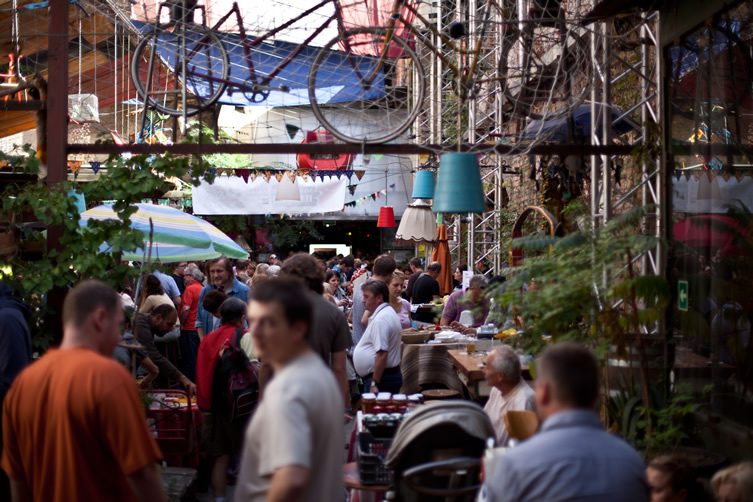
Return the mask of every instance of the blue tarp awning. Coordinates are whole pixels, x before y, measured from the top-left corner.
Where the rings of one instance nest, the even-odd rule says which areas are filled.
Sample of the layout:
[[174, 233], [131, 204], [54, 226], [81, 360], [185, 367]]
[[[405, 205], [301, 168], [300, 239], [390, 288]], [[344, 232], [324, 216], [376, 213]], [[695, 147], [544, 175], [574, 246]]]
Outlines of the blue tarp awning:
[[[355, 69], [366, 75], [379, 62], [374, 57], [354, 55], [339, 51], [331, 51], [320, 67], [317, 77], [317, 98], [319, 103], [340, 103], [361, 100], [379, 99], [385, 95], [383, 72], [377, 75], [368, 90], [364, 90]], [[304, 46], [301, 51], [269, 84], [272, 91], [266, 99], [256, 102], [236, 87], [229, 84], [218, 103], [238, 106], [250, 106], [257, 105], [277, 107], [309, 105], [308, 82], [310, 69], [321, 47]], [[261, 43], [250, 49], [255, 73], [258, 78], [272, 73], [277, 65], [298, 48], [300, 44], [275, 40]], [[250, 73], [239, 34], [216, 32], [228, 54], [230, 66], [229, 81], [238, 85], [249, 85]], [[175, 66], [176, 36], [164, 30], [159, 36], [158, 52], [164, 63], [171, 68]], [[219, 54], [211, 55], [216, 75], [220, 67]], [[202, 84], [198, 78], [196, 82], [189, 82], [189, 88]], [[189, 33], [187, 37], [197, 40], [199, 33]], [[144, 23], [134, 23], [140, 28]], [[284, 88], [289, 89], [285, 92], [278, 89]]]
[[[579, 106], [571, 112], [553, 113], [551, 118], [544, 120], [531, 120], [522, 133], [522, 138], [526, 139], [562, 143], [568, 142], [569, 118], [572, 114], [573, 127], [571, 140], [578, 143], [588, 139], [591, 134], [591, 107], [590, 102]], [[617, 120], [623, 113], [618, 107], [609, 106], [609, 119], [612, 124], [612, 132], [618, 135], [623, 134], [631, 130], [639, 130], [640, 126], [626, 116]], [[598, 130], [601, 135], [601, 126], [602, 114], [605, 106], [601, 104], [596, 104]]]

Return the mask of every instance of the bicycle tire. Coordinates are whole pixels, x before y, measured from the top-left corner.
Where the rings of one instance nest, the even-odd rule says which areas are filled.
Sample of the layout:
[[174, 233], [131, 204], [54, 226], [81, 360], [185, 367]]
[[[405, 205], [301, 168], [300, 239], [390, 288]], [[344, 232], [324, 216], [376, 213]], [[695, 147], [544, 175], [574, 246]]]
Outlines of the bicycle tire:
[[[548, 99], [557, 102], [565, 101], [568, 107], [576, 106], [584, 101], [590, 88], [590, 67], [580, 68], [576, 71], [574, 67], [581, 55], [586, 54], [583, 37], [569, 33], [565, 34], [565, 40], [558, 43], [563, 48], [563, 52], [552, 65], [544, 63], [530, 45], [526, 47], [524, 36], [532, 43], [536, 38], [533, 33], [523, 35], [516, 31], [502, 40], [501, 56], [498, 62], [498, 72], [500, 84], [500, 91], [507, 105], [505, 112], [514, 117], [537, 120], [541, 120], [551, 116], [553, 112], [548, 108], [541, 112], [535, 111], [535, 107]], [[579, 87], [580, 92], [573, 92], [565, 85], [574, 73], [588, 80], [588, 84]], [[519, 44], [523, 44], [522, 52], [526, 61], [510, 65], [511, 51], [520, 49]]]
[[[359, 55], [351, 52], [355, 47], [382, 47], [386, 31], [379, 28], [358, 28], [344, 32], [324, 46], [317, 54], [309, 72], [308, 91], [312, 111], [323, 127], [339, 140], [351, 143], [363, 143], [378, 144], [393, 140], [401, 135], [412, 126], [421, 110], [425, 95], [424, 69], [415, 52], [403, 39], [395, 37], [392, 42], [398, 46], [403, 55], [402, 59], [410, 60], [409, 68], [415, 68], [416, 72], [411, 87], [393, 85], [395, 76], [384, 70], [375, 81], [381, 81], [385, 91], [379, 96], [372, 86], [367, 86], [354, 67], [366, 75], [379, 64], [379, 58]], [[341, 101], [335, 103], [323, 98], [337, 96], [330, 90], [336, 87], [335, 82], [344, 80], [343, 72], [354, 74], [361, 83], [359, 87], [350, 86]], [[346, 54], [340, 62], [328, 60], [337, 46], [346, 47], [349, 51], [335, 51]], [[387, 65], [392, 66], [393, 59], [389, 58]], [[410, 99], [408, 90], [415, 98]]]
[[[188, 70], [189, 78], [181, 78], [181, 73], [179, 53], [179, 35], [175, 35], [175, 43], [166, 43], [160, 36], [171, 31], [180, 33], [180, 28], [176, 23], [168, 26], [154, 27], [150, 33], [143, 37], [134, 50], [130, 67], [132, 81], [139, 97], [148, 103], [149, 107], [167, 115], [180, 116], [184, 114], [182, 103], [184, 93], [186, 97], [186, 116], [194, 115], [213, 105], [224, 93], [229, 72], [229, 57], [222, 43], [214, 33], [198, 25], [192, 25], [186, 32], [198, 37], [190, 44], [186, 42], [186, 68], [197, 68], [208, 73], [196, 73], [192, 70]], [[164, 85], [164, 89], [152, 89], [155, 82], [160, 86]], [[145, 82], [148, 78], [150, 64], [152, 77], [149, 82]], [[172, 70], [164, 61], [173, 62]], [[154, 97], [160, 95], [164, 96], [162, 101]]]

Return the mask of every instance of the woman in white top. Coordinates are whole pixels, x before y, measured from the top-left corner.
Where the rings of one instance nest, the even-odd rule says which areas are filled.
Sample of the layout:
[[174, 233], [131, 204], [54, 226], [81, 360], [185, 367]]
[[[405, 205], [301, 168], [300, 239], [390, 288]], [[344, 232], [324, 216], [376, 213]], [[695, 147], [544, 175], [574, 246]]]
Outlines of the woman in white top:
[[401, 296], [404, 290], [405, 275], [402, 271], [396, 270], [389, 285], [390, 299], [390, 304], [397, 313], [401, 323], [402, 329], [411, 328], [410, 303]]

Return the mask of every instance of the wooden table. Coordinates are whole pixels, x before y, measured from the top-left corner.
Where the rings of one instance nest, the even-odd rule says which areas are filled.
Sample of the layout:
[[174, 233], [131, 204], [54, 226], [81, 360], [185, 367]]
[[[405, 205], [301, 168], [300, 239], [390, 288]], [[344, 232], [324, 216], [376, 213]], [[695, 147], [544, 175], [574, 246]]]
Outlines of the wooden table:
[[[460, 381], [464, 384], [472, 398], [475, 400], [480, 400], [488, 398], [491, 388], [486, 382], [484, 368], [487, 353], [483, 352], [477, 352], [473, 355], [468, 355], [466, 350], [453, 349], [446, 351], [449, 357]], [[528, 365], [522, 365], [521, 369], [523, 373], [523, 378], [530, 379], [529, 370]]]
[[447, 353], [454, 367], [459, 380], [463, 383], [474, 400], [488, 398], [491, 389], [486, 382], [483, 366], [485, 361], [486, 355], [482, 353], [477, 353], [473, 355], [468, 355], [466, 350], [458, 349], [447, 350]]

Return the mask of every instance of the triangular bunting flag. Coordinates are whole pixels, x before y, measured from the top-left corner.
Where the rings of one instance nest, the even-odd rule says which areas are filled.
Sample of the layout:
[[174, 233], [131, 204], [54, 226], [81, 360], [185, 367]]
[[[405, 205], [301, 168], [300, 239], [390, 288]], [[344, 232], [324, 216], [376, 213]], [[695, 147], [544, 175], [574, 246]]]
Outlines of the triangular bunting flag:
[[357, 185], [350, 185], [349, 184], [348, 189], [351, 195], [355, 195], [354, 194], [357, 188]]
[[278, 172], [276, 172], [275, 175], [275, 177], [278, 182], [278, 183], [282, 181], [283, 175], [282, 173]]
[[246, 183], [248, 183], [249, 178], [250, 174], [251, 174], [249, 169], [237, 169], [236, 172], [244, 181]]
[[353, 170], [345, 170], [344, 173], [348, 178], [351, 178], [353, 176], [354, 172]]
[[101, 168], [101, 162], [93, 161], [91, 162], [90, 163], [90, 167], [94, 174], [95, 173], [96, 175]]
[[288, 135], [291, 140], [294, 138], [301, 129], [298, 126], [286, 123], [285, 126]]
[[70, 170], [75, 174], [76, 174], [80, 171], [81, 165], [81, 161], [68, 161], [67, 165]]
[[365, 171], [361, 170], [356, 170], [355, 173], [356, 176], [359, 181], [361, 180], [365, 173]]

